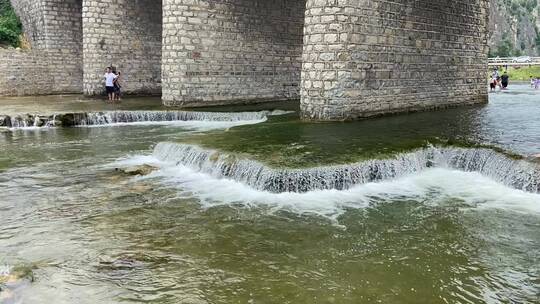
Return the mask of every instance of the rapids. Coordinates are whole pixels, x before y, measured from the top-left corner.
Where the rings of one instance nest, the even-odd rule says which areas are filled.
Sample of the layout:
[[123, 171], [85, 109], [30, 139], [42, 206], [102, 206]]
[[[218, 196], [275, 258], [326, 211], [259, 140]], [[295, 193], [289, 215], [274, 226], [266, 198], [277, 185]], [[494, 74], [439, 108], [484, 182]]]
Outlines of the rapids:
[[433, 167], [438, 167], [479, 173], [494, 180], [513, 188], [535, 193], [540, 191], [540, 168], [538, 164], [522, 160], [516, 160], [502, 154], [489, 149], [467, 148], [447, 148], [431, 147], [408, 153], [404, 153], [385, 159], [378, 159], [345, 165], [299, 169], [274, 169], [255, 161], [239, 157], [233, 154], [221, 153], [215, 150], [207, 150], [191, 145], [168, 143], [160, 143], [154, 149], [153, 156], [157, 159], [166, 163], [166, 166], [182, 165], [201, 172], [217, 177], [229, 178], [235, 181], [243, 183], [258, 190], [277, 193], [286, 192], [305, 192], [317, 190], [346, 190], [356, 185], [392, 179], [420, 172]]
[[69, 127], [103, 127], [137, 125], [173, 125], [190, 127], [198, 124], [200, 125], [204, 124], [209, 129], [217, 129], [259, 123], [266, 121], [269, 116], [284, 115], [292, 112], [275, 110], [276, 111], [242, 112], [206, 112], [184, 111], [118, 111], [67, 113], [45, 115], [29, 114], [5, 115], [1, 118], [0, 125], [13, 129], [47, 128], [60, 126]]

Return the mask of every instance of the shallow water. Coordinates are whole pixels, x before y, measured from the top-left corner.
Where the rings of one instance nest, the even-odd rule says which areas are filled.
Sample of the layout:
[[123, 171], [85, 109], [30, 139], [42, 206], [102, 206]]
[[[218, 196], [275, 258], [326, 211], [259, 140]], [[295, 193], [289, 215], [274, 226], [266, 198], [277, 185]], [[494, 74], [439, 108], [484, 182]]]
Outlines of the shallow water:
[[190, 139], [193, 143], [228, 151], [243, 153], [247, 152], [251, 157], [274, 166], [299, 167], [309, 167], [321, 165], [348, 163], [364, 159], [376, 158], [397, 152], [406, 151], [431, 144], [451, 143], [463, 145], [486, 145], [500, 148], [512, 153], [527, 155], [540, 153], [540, 91], [535, 91], [526, 85], [515, 85], [509, 91], [490, 94], [490, 104], [484, 106], [464, 107], [434, 112], [415, 113], [408, 115], [400, 115], [362, 121], [338, 123], [304, 123], [293, 115], [278, 117], [268, 123], [234, 129], [224, 134], [220, 132], [212, 133]]
[[[183, 165], [164, 165], [151, 155], [155, 145], [161, 142], [184, 142], [239, 153], [238, 158], [252, 158], [273, 166], [308, 167], [351, 162], [407, 151], [432, 144], [460, 142], [492, 145], [524, 156], [540, 153], [540, 96], [531, 94], [527, 87], [519, 87], [512, 92], [491, 95], [491, 104], [487, 106], [391, 117], [352, 123], [300, 123], [294, 114], [274, 117], [253, 126], [222, 125], [208, 129], [208, 121], [186, 125], [134, 125], [93, 128], [46, 128], [34, 130], [16, 130], [0, 133], [0, 265], [33, 267], [35, 282], [4, 285], [0, 303], [174, 303], [539, 303], [540, 285], [540, 195], [513, 189], [478, 173], [436, 168], [376, 183], [359, 184], [346, 190], [320, 190], [303, 193], [273, 193], [257, 190], [240, 182], [208, 174]], [[161, 169], [145, 177], [130, 177], [114, 169], [144, 163], [162, 165]]]

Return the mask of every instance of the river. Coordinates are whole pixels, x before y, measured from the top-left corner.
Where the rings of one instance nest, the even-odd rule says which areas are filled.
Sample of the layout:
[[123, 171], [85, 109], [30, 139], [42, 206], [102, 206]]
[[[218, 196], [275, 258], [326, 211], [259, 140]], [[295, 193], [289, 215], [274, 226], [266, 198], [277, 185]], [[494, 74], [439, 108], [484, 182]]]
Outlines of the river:
[[[515, 85], [507, 92], [490, 95], [490, 105], [387, 117], [357, 122], [321, 123], [301, 122], [291, 104], [247, 108], [227, 107], [217, 109], [222, 113], [193, 115], [187, 122], [153, 118], [157, 113], [99, 113], [92, 123], [70, 128], [14, 128], [0, 132], [0, 277], [19, 270], [27, 275], [0, 285], [0, 303], [19, 303], [540, 303], [540, 168], [531, 156], [540, 152], [540, 94], [524, 85]], [[146, 164], [156, 168], [147, 176], [129, 176], [123, 169]], [[22, 110], [11, 101], [6, 111]], [[143, 110], [163, 110], [158, 106]]]

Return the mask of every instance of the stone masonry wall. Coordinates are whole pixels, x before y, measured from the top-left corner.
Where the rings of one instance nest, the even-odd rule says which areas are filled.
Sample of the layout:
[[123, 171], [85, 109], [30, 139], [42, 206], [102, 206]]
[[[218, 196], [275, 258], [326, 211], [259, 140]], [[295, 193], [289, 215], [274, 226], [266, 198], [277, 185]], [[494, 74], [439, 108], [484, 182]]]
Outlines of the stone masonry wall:
[[76, 93], [81, 93], [82, 89], [83, 70], [82, 37], [82, 0], [42, 0], [42, 11], [44, 18], [44, 26], [42, 30], [46, 35], [43, 48], [49, 57], [51, 65], [51, 74], [54, 81], [54, 88], [53, 92]]
[[488, 0], [412, 0], [307, 0], [303, 59], [301, 108], [303, 117], [307, 119], [338, 120], [360, 118], [398, 112], [423, 110], [457, 105], [487, 102], [487, 95], [485, 74], [487, 63], [487, 38]]
[[81, 0], [12, 0], [12, 4], [22, 21], [24, 30], [31, 45], [31, 51], [4, 50], [0, 52], [0, 58], [2, 69], [0, 69], [0, 95], [28, 95], [66, 93], [80, 93], [82, 89], [82, 47]]
[[163, 100], [166, 105], [200, 106], [240, 102], [298, 98], [299, 91], [305, 0], [164, 0], [163, 57]]
[[54, 84], [51, 80], [50, 62], [38, 52], [32, 51], [24, 51], [12, 49], [4, 49], [0, 48], [0, 96], [12, 96], [35, 95], [51, 94], [54, 90]]
[[132, 1], [128, 0], [83, 0], [84, 71], [84, 93], [90, 95], [101, 94], [104, 90], [103, 74], [106, 67], [112, 65], [122, 72], [123, 91], [127, 93], [148, 94], [161, 94], [162, 9], [161, 1], [149, 0]]

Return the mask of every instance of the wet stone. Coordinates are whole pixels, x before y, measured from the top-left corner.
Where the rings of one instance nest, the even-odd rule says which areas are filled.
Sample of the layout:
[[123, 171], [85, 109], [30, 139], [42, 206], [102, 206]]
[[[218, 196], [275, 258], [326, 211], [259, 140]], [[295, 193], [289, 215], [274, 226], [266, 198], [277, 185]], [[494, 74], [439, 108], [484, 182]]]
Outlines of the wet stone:
[[23, 286], [27, 285], [35, 281], [33, 270], [33, 267], [15, 267], [5, 272], [0, 272], [0, 303], [12, 303], [8, 301], [14, 300], [14, 295], [13, 291]]
[[143, 263], [132, 258], [127, 257], [124, 257], [113, 260], [100, 260], [98, 268], [101, 270], [127, 270], [135, 268], [142, 267]]
[[141, 166], [137, 166], [128, 168], [122, 170], [125, 174], [135, 176], [146, 176], [159, 169], [159, 168], [153, 166], [147, 165], [139, 165]]
[[0, 127], [10, 127], [11, 125], [11, 121], [9, 116], [5, 115], [0, 115]]
[[540, 152], [539, 154], [535, 154], [528, 157], [527, 160], [532, 161], [530, 162], [540, 163]]

